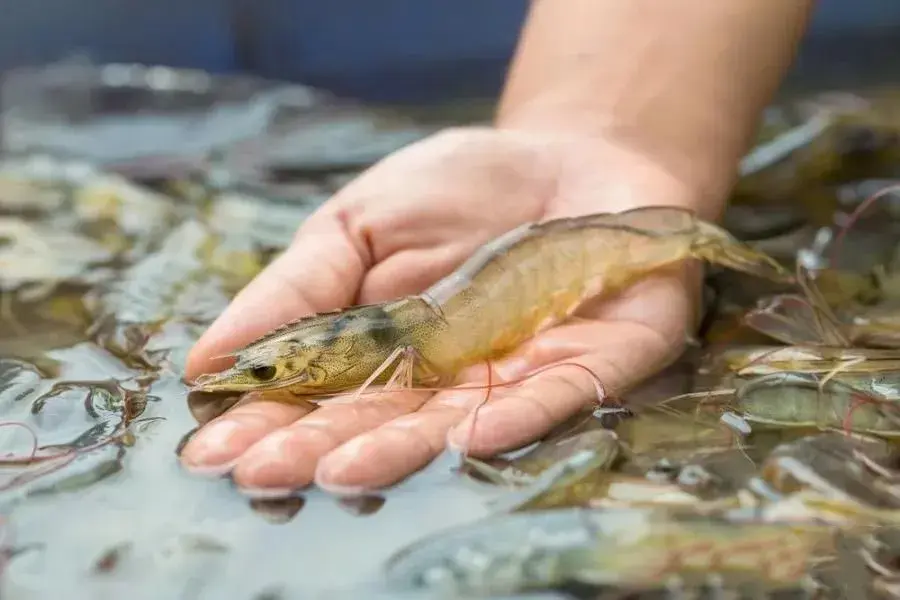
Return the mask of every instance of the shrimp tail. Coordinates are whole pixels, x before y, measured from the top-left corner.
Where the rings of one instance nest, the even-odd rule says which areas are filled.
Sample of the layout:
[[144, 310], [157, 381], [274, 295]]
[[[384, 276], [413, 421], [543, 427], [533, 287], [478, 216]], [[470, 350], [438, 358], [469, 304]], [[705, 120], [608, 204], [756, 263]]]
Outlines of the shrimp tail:
[[767, 255], [739, 241], [717, 226], [708, 223], [698, 222], [699, 233], [691, 247], [691, 254], [696, 258], [759, 277], [778, 282], [795, 283], [795, 278], [791, 273], [775, 260]]

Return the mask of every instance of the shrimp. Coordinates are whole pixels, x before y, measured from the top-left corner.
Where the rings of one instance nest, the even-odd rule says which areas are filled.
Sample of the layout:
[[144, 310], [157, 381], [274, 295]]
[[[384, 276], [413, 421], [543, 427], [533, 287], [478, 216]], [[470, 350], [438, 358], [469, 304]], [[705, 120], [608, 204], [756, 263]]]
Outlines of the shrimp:
[[800, 203], [814, 222], [830, 224], [838, 199], [828, 188], [835, 183], [865, 180], [890, 172], [897, 159], [899, 148], [896, 121], [896, 97], [876, 93], [871, 98], [853, 97], [820, 97], [804, 113], [802, 121], [755, 146], [742, 160], [739, 168], [740, 178], [732, 194], [732, 204], [765, 204]]
[[762, 302], [753, 310], [744, 317], [745, 323], [757, 331], [784, 343], [794, 345], [823, 345], [831, 347], [849, 347], [851, 343], [844, 330], [844, 325], [833, 311], [807, 269], [798, 263], [796, 280], [804, 295], [802, 296], [792, 294], [780, 295]]
[[606, 429], [592, 429], [557, 440], [548, 440], [522, 455], [509, 461], [484, 461], [470, 457], [465, 458], [466, 464], [484, 479], [498, 485], [527, 485], [533, 483], [545, 473], [567, 463], [573, 457], [585, 451], [599, 454], [598, 462], [599, 468], [610, 468], [619, 456], [619, 444], [617, 436], [611, 431]]
[[470, 597], [552, 588], [569, 582], [636, 590], [658, 589], [680, 583], [689, 590], [706, 584], [719, 588], [732, 589], [753, 583], [769, 590], [790, 588], [801, 589], [809, 583], [808, 574], [817, 562], [833, 554], [835, 532], [832, 528], [809, 523], [786, 524], [677, 516], [661, 510], [571, 508], [504, 515], [445, 531], [406, 547], [390, 558], [385, 566], [385, 582], [394, 590], [424, 589]]
[[874, 306], [863, 306], [857, 303], [840, 317], [832, 310], [823, 294], [807, 271], [801, 268], [798, 272], [797, 281], [803, 291], [803, 296], [792, 294], [782, 294], [763, 300], [743, 318], [745, 324], [756, 331], [786, 344], [801, 346], [826, 346], [834, 348], [848, 348], [856, 346], [896, 349], [900, 346], [900, 318], [893, 302], [880, 302]]
[[900, 437], [900, 406], [895, 399], [877, 395], [865, 389], [867, 381], [856, 381], [850, 378], [825, 380], [811, 374], [783, 373], [760, 377], [747, 382], [737, 390], [738, 405], [746, 420], [765, 426], [815, 428], [841, 428], [847, 431], [889, 438]]
[[824, 497], [849, 503], [857, 503], [871, 508], [900, 511], [900, 498], [890, 486], [885, 485], [878, 472], [866, 465], [871, 465], [890, 474], [890, 465], [897, 457], [894, 445], [876, 438], [829, 433], [812, 436], [807, 436], [776, 447], [766, 459], [760, 470], [759, 476], [769, 488], [779, 494], [788, 495], [797, 491], [810, 490]]
[[612, 295], [659, 269], [690, 259], [701, 259], [757, 276], [788, 282], [794, 278], [775, 260], [744, 245], [716, 225], [699, 220], [690, 210], [671, 207], [647, 207], [619, 213], [604, 213], [523, 225], [482, 246], [469, 260], [421, 294], [377, 304], [362, 305], [306, 317], [272, 331], [234, 353], [234, 367], [198, 378], [193, 391], [262, 392], [279, 389], [277, 401], [335, 395], [356, 389], [357, 395], [372, 384], [431, 389], [450, 384], [464, 368], [502, 357], [539, 332], [566, 319], [588, 299]]
[[[821, 377], [814, 373], [792, 372], [780, 372], [734, 382], [734, 388], [718, 390], [712, 393], [697, 392], [675, 397], [662, 404], [661, 408], [698, 398], [697, 410], [700, 415], [713, 411], [734, 411], [744, 421], [762, 429], [796, 429], [801, 430], [836, 429], [883, 438], [900, 438], [900, 399], [894, 386], [867, 378], [861, 378], [843, 375], [831, 378]], [[682, 408], [669, 408], [675, 414], [682, 414]]]
[[629, 507], [646, 506], [690, 509], [694, 512], [719, 510], [737, 503], [728, 498], [723, 502], [704, 502], [698, 497], [682, 489], [675, 483], [654, 481], [644, 476], [632, 475], [608, 470], [612, 462], [619, 457], [615, 453], [618, 444], [613, 434], [609, 438], [616, 446], [601, 446], [594, 449], [586, 448], [575, 453], [544, 471], [531, 482], [499, 498], [492, 508], [496, 512], [517, 512], [543, 510], [573, 506], [604, 507], [625, 506]]
[[856, 374], [878, 376], [884, 376], [900, 371], [900, 354], [897, 350], [840, 348], [817, 346], [749, 346], [724, 349], [719, 356], [714, 357], [704, 368], [704, 375], [721, 375], [724, 371], [726, 379], [732, 374], [740, 377], [788, 372], [826, 374]]

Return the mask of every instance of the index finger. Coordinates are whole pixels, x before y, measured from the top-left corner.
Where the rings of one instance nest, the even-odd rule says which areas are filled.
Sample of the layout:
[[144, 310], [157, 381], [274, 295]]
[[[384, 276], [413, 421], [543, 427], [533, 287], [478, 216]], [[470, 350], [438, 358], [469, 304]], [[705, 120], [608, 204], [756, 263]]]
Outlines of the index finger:
[[213, 323], [191, 350], [186, 361], [185, 376], [189, 381], [203, 373], [224, 368], [228, 361], [219, 357], [255, 339], [269, 330], [310, 313], [342, 307], [352, 303], [357, 293], [367, 266], [362, 256], [337, 218], [320, 213], [311, 217], [304, 225], [291, 245], [268, 266], [236, 296], [228, 307]]

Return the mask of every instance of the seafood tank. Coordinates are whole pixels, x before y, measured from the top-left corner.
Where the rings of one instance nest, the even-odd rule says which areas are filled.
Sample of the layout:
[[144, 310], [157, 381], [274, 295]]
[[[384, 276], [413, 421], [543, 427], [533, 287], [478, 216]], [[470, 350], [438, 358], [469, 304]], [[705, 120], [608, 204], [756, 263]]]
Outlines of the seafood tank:
[[627, 395], [621, 405], [586, 412], [529, 447], [489, 460], [445, 456], [380, 495], [338, 498], [312, 488], [278, 499], [246, 499], [226, 477], [198, 477], [180, 469], [176, 453], [197, 427], [229, 407], [190, 399], [181, 372], [187, 350], [241, 287], [290, 241], [297, 226], [336, 189], [377, 159], [446, 125], [487, 119], [490, 103], [428, 111], [363, 106], [299, 85], [134, 65], [64, 65], [15, 73], [3, 89], [3, 152], [0, 164], [0, 597], [16, 600], [40, 598], [354, 598], [891, 597], [900, 595], [900, 343], [900, 109], [896, 90], [875, 88], [835, 93], [805, 92], [781, 99], [765, 113], [757, 145], [747, 154], [723, 224], [735, 237], [797, 274], [791, 282], [770, 282], [715, 268], [707, 269], [702, 330], [678, 362]]

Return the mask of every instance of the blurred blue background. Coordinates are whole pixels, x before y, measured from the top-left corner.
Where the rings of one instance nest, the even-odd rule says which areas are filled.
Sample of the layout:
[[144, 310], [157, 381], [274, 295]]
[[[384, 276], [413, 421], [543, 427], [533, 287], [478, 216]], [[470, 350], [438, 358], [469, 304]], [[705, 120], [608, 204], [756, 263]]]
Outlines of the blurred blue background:
[[[215, 73], [242, 71], [318, 85], [346, 95], [377, 101], [421, 102], [494, 93], [499, 88], [528, 4], [525, 0], [169, 0], [0, 0], [0, 72], [16, 66], [42, 64], [81, 55], [97, 62], [135, 62], [204, 69]], [[900, 3], [896, 0], [822, 0], [795, 68], [797, 80], [813, 78], [827, 85], [865, 76], [862, 71], [890, 67], [890, 60], [900, 49]]]

